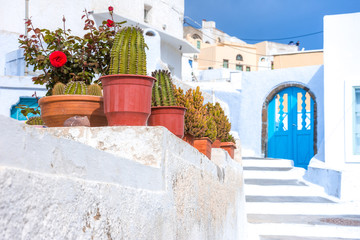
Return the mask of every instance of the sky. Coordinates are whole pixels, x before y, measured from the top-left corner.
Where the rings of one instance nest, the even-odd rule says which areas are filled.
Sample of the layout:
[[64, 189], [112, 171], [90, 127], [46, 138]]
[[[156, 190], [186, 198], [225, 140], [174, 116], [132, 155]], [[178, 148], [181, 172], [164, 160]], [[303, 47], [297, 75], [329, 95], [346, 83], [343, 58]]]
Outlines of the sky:
[[[291, 41], [295, 42], [300, 41], [300, 48], [307, 50], [323, 49], [323, 33], [302, 37], [295, 37], [323, 31], [323, 16], [330, 15], [360, 12], [360, 0], [255, 0], [185, 0], [185, 16], [190, 17], [184, 19], [193, 26], [199, 28], [192, 20], [200, 24], [203, 19], [216, 22], [216, 28], [232, 36], [234, 36], [251, 44], [267, 40], [287, 44]], [[278, 40], [273, 39], [288, 38], [290, 39]], [[258, 41], [247, 40], [245, 39], [255, 39]], [[360, 22], [359, 27], [358, 32], [360, 29]]]

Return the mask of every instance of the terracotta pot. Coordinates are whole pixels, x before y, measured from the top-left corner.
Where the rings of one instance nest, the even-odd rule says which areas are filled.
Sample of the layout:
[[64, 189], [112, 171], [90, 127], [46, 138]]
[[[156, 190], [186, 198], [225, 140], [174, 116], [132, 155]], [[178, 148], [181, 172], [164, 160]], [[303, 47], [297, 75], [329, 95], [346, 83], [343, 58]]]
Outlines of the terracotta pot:
[[194, 136], [193, 136], [189, 134], [184, 134], [184, 137], [182, 139], [186, 142], [193, 146], [194, 144]]
[[121, 74], [115, 75], [108, 75], [100, 77], [103, 86], [104, 104], [104, 111], [110, 126], [117, 126], [121, 125], [134, 126], [146, 126], [151, 112], [151, 104], [152, 88], [153, 84], [156, 79], [152, 77], [139, 75]]
[[210, 139], [206, 137], [201, 137], [203, 138], [194, 138], [194, 144], [193, 146], [200, 152], [207, 156], [210, 160], [211, 158], [211, 147], [212, 143]]
[[220, 146], [221, 142], [219, 138], [217, 138], [212, 144], [212, 148], [220, 148]]
[[58, 95], [54, 96], [49, 96], [43, 97], [39, 100], [39, 104], [41, 109], [41, 117], [47, 127], [63, 127], [64, 122], [69, 118], [75, 116], [87, 116], [90, 122], [91, 127], [103, 126], [107, 126], [107, 122], [103, 107], [103, 98], [98, 96], [86, 95]]
[[174, 134], [180, 138], [184, 137], [184, 117], [186, 109], [187, 108], [175, 106], [159, 106], [157, 107], [152, 107], [151, 110], [151, 114], [148, 121], [148, 125], [151, 126], [163, 126], [165, 127]]
[[232, 142], [221, 142], [220, 147], [228, 152], [231, 158], [234, 159], [234, 150], [236, 149], [236, 145]]

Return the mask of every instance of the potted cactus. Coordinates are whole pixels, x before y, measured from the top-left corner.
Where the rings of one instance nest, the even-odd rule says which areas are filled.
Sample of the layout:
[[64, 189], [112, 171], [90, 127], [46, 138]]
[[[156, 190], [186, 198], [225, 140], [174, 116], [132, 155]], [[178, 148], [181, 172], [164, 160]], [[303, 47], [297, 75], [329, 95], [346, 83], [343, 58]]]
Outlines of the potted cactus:
[[152, 76], [158, 80], [154, 84], [152, 91], [152, 101], [151, 114], [148, 121], [148, 126], [163, 126], [181, 139], [184, 135], [184, 117], [186, 109], [185, 107], [177, 106], [177, 103], [174, 92], [174, 86], [169, 71], [161, 70], [157, 70], [152, 72]]
[[199, 87], [197, 87], [196, 90], [190, 89], [183, 96], [183, 90], [180, 88], [176, 89], [176, 95], [179, 101], [179, 105], [187, 108], [185, 115], [185, 140], [196, 148], [210, 159], [211, 159], [211, 147], [212, 141], [214, 141], [216, 137], [216, 126], [212, 116], [207, 113], [206, 108], [203, 104], [204, 100], [201, 92]]
[[148, 118], [151, 112], [151, 97], [153, 84], [156, 79], [146, 75], [146, 58], [144, 37], [141, 29], [137, 27], [126, 27], [116, 34], [110, 55], [110, 67], [109, 74], [99, 78], [102, 83], [104, 95], [104, 111], [110, 126], [123, 125], [143, 126], [147, 124]]
[[41, 116], [47, 127], [62, 127], [67, 119], [74, 116], [87, 116], [92, 127], [101, 126], [107, 126], [107, 122], [103, 108], [103, 101], [101, 88], [98, 84], [93, 84], [88, 86], [82, 81], [72, 81], [67, 84], [57, 83], [52, 90], [52, 96], [48, 96], [40, 99], [39, 104], [41, 108]]

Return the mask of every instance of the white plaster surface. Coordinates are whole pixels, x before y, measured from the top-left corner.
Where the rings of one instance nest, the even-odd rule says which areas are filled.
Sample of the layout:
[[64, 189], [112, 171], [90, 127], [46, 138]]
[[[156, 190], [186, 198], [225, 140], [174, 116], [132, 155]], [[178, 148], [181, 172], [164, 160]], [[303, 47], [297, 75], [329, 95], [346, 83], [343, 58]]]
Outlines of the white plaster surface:
[[0, 116], [1, 126], [0, 151], [0, 229], [3, 239], [230, 239], [245, 239], [246, 216], [244, 210], [242, 167], [230, 158], [222, 149], [215, 150], [213, 162], [162, 127], [150, 127], [58, 128], [40, 129], [25, 125], [15, 120]]

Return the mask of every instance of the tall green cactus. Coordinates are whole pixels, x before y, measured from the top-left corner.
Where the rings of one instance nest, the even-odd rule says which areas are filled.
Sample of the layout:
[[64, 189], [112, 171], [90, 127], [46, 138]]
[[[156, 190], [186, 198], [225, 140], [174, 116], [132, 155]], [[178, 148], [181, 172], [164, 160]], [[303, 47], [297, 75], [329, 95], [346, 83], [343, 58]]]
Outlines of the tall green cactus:
[[86, 82], [80, 81], [72, 81], [67, 84], [66, 85], [64, 94], [66, 95], [70, 94], [74, 94], [85, 95], [87, 94], [87, 87], [85, 83]]
[[146, 58], [145, 47], [147, 48], [144, 39], [143, 32], [140, 28], [136, 27], [126, 27], [117, 33], [115, 37], [111, 51], [110, 58], [110, 69], [109, 74], [128, 74], [145, 75], [147, 74], [146, 67]]
[[153, 72], [152, 73], [152, 77], [156, 78], [157, 80], [154, 84], [152, 91], [152, 106], [176, 106], [176, 99], [174, 93], [174, 88], [170, 74], [170, 72], [165, 70], [157, 70]]

